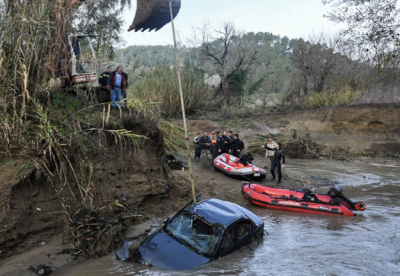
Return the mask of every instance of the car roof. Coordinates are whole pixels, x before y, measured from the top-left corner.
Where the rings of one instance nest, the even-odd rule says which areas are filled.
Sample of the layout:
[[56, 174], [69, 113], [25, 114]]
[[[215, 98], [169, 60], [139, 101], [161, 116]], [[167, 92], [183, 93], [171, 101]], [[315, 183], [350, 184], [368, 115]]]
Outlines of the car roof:
[[[213, 198], [201, 202], [195, 205], [190, 206], [187, 210], [192, 213], [197, 215], [203, 218], [210, 223], [213, 224], [217, 223], [225, 226], [229, 226], [232, 222], [241, 219], [246, 219], [248, 220], [250, 216], [252, 219], [256, 218], [260, 219], [249, 211], [236, 204], [229, 202]], [[258, 224], [256, 220], [254, 223]], [[251, 213], [252, 214], [247, 214], [247, 212]]]

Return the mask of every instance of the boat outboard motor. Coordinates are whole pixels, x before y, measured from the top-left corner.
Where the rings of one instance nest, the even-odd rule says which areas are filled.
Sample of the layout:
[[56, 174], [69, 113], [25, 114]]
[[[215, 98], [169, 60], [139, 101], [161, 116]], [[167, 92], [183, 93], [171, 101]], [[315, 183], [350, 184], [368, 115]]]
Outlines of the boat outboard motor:
[[334, 185], [328, 192], [327, 194], [332, 198], [341, 197], [339, 196], [343, 195], [343, 189], [338, 185]]
[[241, 163], [245, 166], [246, 166], [254, 159], [250, 153], [249, 153], [242, 155], [240, 158], [239, 162]]
[[327, 194], [333, 199], [337, 199], [346, 203], [355, 210], [360, 211], [364, 211], [366, 208], [366, 204], [363, 202], [362, 201], [354, 202], [348, 198], [343, 194], [343, 189], [338, 185], [334, 185], [328, 192]]

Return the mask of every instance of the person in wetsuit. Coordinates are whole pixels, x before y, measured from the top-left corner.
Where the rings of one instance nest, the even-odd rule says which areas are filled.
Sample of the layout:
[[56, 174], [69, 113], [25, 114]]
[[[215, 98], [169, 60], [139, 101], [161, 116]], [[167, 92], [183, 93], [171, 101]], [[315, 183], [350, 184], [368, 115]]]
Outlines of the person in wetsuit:
[[[282, 177], [282, 173], [281, 169], [285, 166], [285, 156], [283, 151], [281, 148], [280, 144], [276, 144], [274, 149], [267, 146], [262, 145], [261, 147], [262, 147], [268, 150], [274, 151], [273, 161], [271, 165], [270, 171], [272, 175], [272, 177], [271, 181], [275, 180], [275, 173], [274, 171], [276, 167], [278, 171], [278, 184], [282, 183], [281, 182]], [[282, 166], [280, 162], [282, 158]]]

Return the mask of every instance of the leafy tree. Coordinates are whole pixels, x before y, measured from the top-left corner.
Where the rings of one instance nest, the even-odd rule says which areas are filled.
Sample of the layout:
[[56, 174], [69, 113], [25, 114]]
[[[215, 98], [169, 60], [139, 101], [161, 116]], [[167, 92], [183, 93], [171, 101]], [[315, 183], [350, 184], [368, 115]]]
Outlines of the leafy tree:
[[92, 0], [83, 2], [81, 5], [79, 14], [77, 18], [78, 23], [77, 26], [77, 30], [79, 33], [83, 33], [96, 38], [96, 49], [98, 53], [101, 50], [106, 51], [110, 57], [114, 57], [114, 46], [119, 43], [124, 42], [120, 35], [123, 26], [122, 13], [126, 8], [131, 8], [131, 0]]

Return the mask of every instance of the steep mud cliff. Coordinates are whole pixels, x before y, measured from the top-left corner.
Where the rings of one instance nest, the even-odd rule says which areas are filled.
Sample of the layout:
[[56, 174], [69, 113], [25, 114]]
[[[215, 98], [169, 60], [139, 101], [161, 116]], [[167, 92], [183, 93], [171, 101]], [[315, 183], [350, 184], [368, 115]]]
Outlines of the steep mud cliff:
[[[144, 135], [149, 138], [143, 143], [139, 152], [135, 152], [132, 145], [127, 142], [116, 144], [110, 143], [101, 150], [88, 152], [86, 162], [91, 162], [100, 165], [94, 175], [95, 190], [94, 207], [107, 206], [117, 200], [136, 214], [147, 216], [163, 214], [178, 205], [181, 200], [186, 200], [190, 193], [184, 182], [176, 181], [170, 173], [169, 168], [164, 161], [164, 148], [162, 135], [155, 123], [142, 118], [126, 117], [123, 122], [124, 128], [136, 134]], [[58, 187], [65, 184], [52, 178], [51, 183], [40, 173], [33, 169], [33, 165], [28, 160], [18, 159], [7, 161], [1, 164], [0, 177], [0, 260], [41, 246], [47, 243], [52, 236], [59, 234], [67, 236], [65, 218], [65, 212], [73, 210], [79, 206], [81, 199], [77, 182], [72, 173], [61, 197]], [[169, 196], [176, 196], [177, 200], [173, 202], [168, 201]], [[78, 169], [80, 160], [75, 159], [74, 167]], [[62, 237], [57, 243], [63, 243]]]

